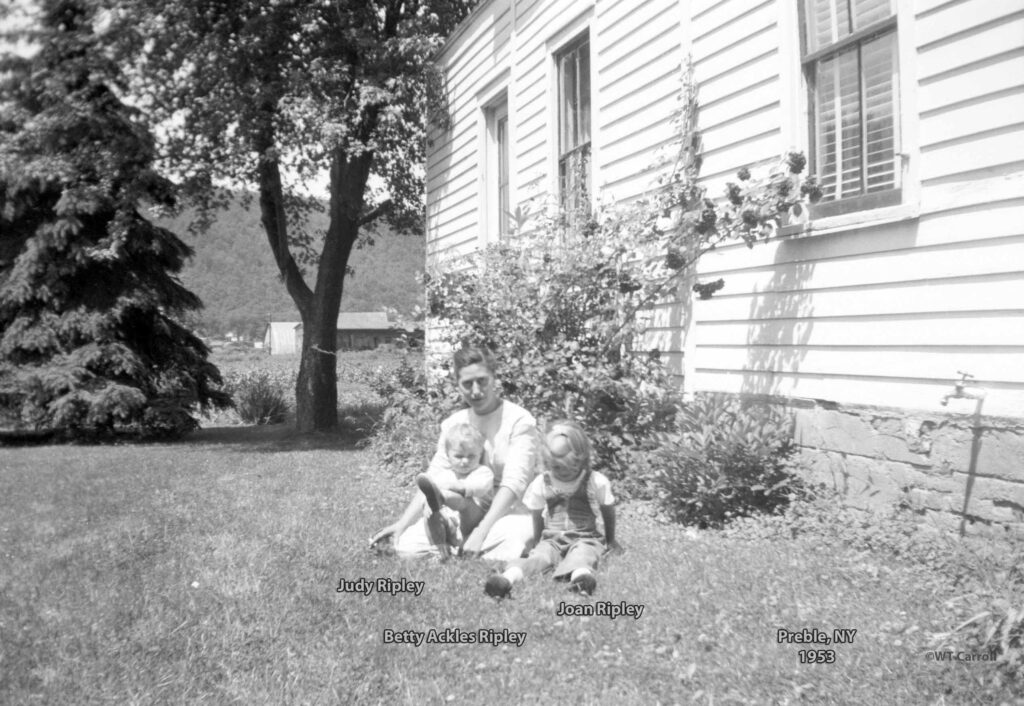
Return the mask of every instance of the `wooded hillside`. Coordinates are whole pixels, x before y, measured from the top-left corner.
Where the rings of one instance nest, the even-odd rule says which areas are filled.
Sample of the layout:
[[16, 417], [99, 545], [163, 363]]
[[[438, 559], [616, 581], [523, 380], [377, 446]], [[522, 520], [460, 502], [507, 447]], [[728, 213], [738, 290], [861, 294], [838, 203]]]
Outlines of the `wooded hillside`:
[[[299, 316], [280, 278], [261, 225], [258, 207], [255, 202], [247, 209], [237, 202], [220, 214], [207, 232], [197, 235], [188, 234], [187, 228], [192, 216], [186, 213], [162, 223], [195, 248], [196, 254], [181, 274], [183, 284], [198, 295], [205, 305], [194, 324], [204, 335], [219, 336], [231, 331], [247, 337], [261, 337], [267, 320], [299, 320]], [[378, 311], [387, 306], [406, 314], [423, 301], [423, 288], [418, 275], [424, 268], [424, 241], [422, 237], [394, 234], [381, 225], [374, 236], [374, 244], [355, 250], [351, 258], [352, 273], [347, 276], [341, 311]], [[315, 233], [326, 228], [327, 218], [321, 214], [313, 214], [310, 231]]]

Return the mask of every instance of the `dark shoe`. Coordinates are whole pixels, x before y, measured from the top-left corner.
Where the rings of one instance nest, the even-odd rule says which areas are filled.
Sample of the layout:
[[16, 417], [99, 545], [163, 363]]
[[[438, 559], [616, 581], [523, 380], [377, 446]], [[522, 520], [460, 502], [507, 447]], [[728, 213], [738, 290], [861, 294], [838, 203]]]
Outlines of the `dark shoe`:
[[442, 561], [447, 560], [451, 555], [451, 551], [447, 539], [448, 539], [447, 524], [442, 514], [438, 512], [435, 512], [427, 518], [426, 525], [427, 523], [428, 536], [432, 544], [438, 548]]
[[433, 513], [437, 513], [444, 504], [443, 497], [440, 491], [431, 479], [425, 474], [419, 474], [416, 478], [416, 483], [420, 491], [425, 495], [428, 506]]
[[511, 598], [512, 583], [500, 573], [493, 573], [488, 578], [485, 584], [484, 590], [487, 595], [497, 599]]
[[580, 594], [590, 596], [595, 592], [597, 582], [593, 574], [588, 573], [580, 576], [571, 582], [570, 589], [579, 592]]

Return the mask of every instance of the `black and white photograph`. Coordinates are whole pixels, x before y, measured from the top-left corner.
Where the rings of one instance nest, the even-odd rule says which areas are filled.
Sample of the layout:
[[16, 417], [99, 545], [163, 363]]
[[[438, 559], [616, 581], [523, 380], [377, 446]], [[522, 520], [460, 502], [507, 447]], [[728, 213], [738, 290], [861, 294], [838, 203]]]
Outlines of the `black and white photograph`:
[[1024, 0], [0, 0], [0, 704], [443, 704], [1024, 706]]

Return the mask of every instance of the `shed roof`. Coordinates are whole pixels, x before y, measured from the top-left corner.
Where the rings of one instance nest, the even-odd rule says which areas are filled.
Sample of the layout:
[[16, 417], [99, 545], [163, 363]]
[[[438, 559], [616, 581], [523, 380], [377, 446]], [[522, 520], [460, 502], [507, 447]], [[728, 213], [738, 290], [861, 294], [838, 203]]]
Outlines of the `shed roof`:
[[367, 329], [388, 329], [393, 327], [387, 316], [386, 312], [380, 311], [373, 312], [343, 312], [339, 314], [337, 321], [337, 329], [348, 329], [352, 330]]
[[[386, 312], [380, 311], [372, 312], [343, 312], [339, 314], [336, 326], [338, 330], [378, 330], [394, 328], [396, 327], [388, 318]], [[302, 327], [301, 321], [293, 326]]]

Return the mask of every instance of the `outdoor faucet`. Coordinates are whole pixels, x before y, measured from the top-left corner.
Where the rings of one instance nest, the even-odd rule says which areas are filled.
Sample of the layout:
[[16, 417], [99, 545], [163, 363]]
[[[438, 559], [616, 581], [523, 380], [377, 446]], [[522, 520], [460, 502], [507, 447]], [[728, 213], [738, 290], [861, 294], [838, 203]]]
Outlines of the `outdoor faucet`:
[[973, 380], [974, 376], [962, 371], [957, 370], [957, 374], [961, 376], [960, 380], [954, 382], [954, 393], [948, 393], [942, 398], [941, 403], [945, 407], [948, 403], [949, 399], [967, 399], [984, 400], [986, 395], [986, 391], [980, 388], [970, 388], [966, 387], [968, 378]]

